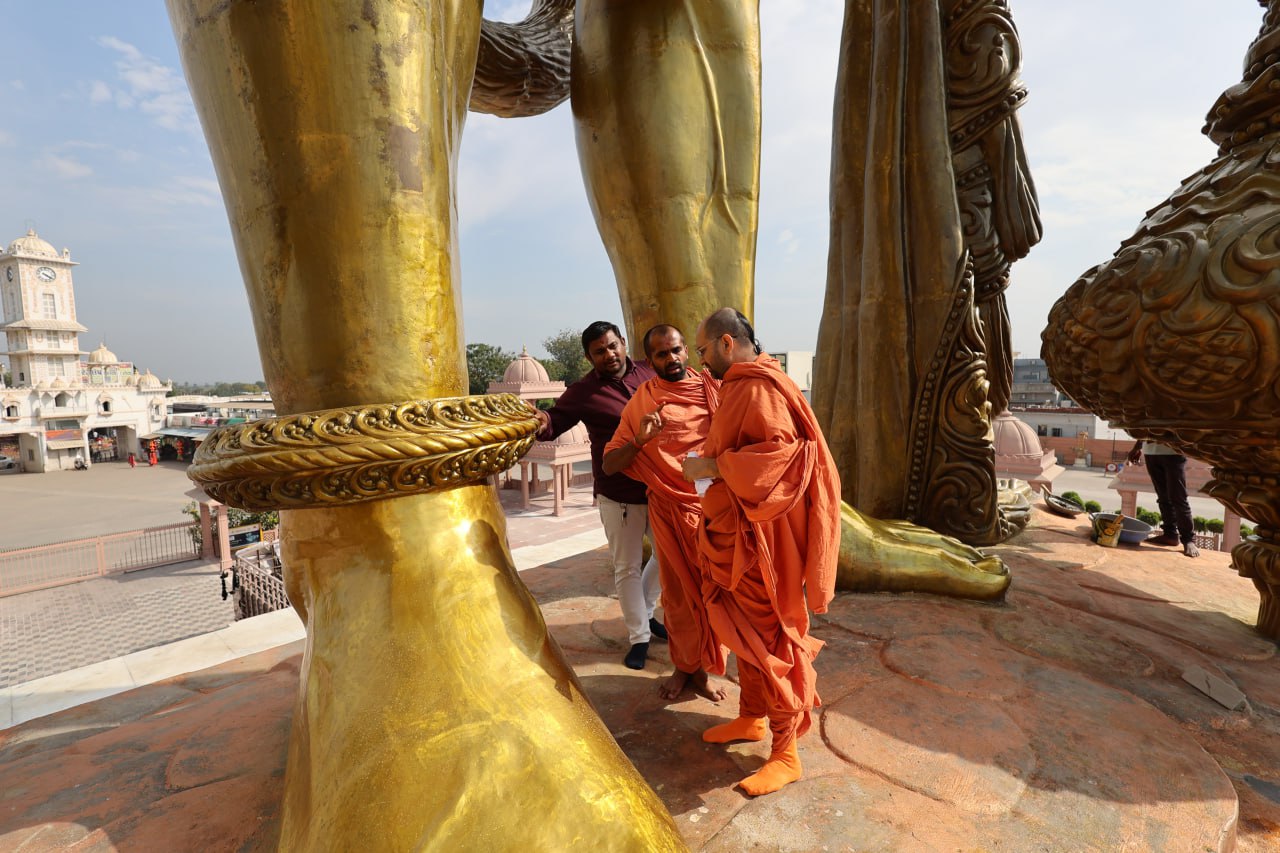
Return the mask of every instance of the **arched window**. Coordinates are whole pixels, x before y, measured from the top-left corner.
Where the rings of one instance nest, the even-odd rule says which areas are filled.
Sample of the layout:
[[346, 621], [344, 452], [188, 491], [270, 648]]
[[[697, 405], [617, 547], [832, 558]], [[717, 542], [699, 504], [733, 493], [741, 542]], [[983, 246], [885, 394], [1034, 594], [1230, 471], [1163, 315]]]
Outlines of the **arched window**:
[[70, 402], [70, 396], [66, 393], [60, 393], [55, 396], [54, 405], [56, 407], [66, 407]]
[[17, 404], [10, 404], [5, 406], [4, 411], [4, 416], [7, 418], [19, 418], [19, 410]]
[[112, 412], [111, 404], [111, 400], [102, 400], [101, 403], [101, 410], [103, 414], [108, 414]]

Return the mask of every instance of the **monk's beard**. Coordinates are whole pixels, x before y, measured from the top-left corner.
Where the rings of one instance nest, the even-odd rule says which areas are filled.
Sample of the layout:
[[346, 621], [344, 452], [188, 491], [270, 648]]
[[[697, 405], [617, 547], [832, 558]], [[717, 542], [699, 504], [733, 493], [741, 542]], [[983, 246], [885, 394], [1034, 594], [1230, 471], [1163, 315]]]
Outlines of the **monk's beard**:
[[684, 380], [687, 376], [687, 366], [681, 365], [677, 370], [672, 367], [668, 367], [661, 375], [664, 380], [671, 382], [678, 382]]

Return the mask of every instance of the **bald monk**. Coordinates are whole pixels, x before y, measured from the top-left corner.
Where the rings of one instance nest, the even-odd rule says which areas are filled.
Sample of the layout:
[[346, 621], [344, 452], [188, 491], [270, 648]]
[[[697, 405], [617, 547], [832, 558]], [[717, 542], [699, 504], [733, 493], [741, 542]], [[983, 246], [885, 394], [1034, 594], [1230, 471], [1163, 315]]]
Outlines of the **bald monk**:
[[813, 661], [823, 643], [808, 635], [808, 610], [824, 613], [834, 594], [840, 539], [840, 487], [835, 465], [811, 410], [798, 387], [761, 348], [747, 319], [734, 309], [720, 309], [703, 321], [696, 335], [697, 350], [703, 365], [722, 382], [719, 400], [701, 456], [683, 461], [685, 479], [714, 478], [702, 499], [705, 519], [699, 537], [707, 612], [714, 633], [738, 658], [743, 710], [734, 721], [708, 729], [702, 737], [708, 742], [757, 741], [772, 733], [770, 757], [759, 770], [738, 784], [753, 797], [778, 790], [803, 775], [795, 740], [811, 727], [811, 710], [819, 704]]
[[605, 449], [602, 468], [607, 476], [620, 472], [646, 485], [651, 529], [658, 556], [665, 624], [674, 671], [659, 687], [661, 697], [673, 701], [690, 685], [697, 694], [716, 702], [725, 698], [725, 691], [709, 682], [706, 664], [723, 672], [725, 652], [710, 630], [702, 597], [702, 578], [698, 560], [697, 537], [703, 511], [694, 485], [683, 478], [681, 459], [702, 448], [716, 403], [718, 383], [707, 373], [687, 370], [688, 350], [681, 332], [673, 326], [661, 323], [643, 335], [644, 354], [657, 375], [639, 386], [622, 411], [620, 424]]

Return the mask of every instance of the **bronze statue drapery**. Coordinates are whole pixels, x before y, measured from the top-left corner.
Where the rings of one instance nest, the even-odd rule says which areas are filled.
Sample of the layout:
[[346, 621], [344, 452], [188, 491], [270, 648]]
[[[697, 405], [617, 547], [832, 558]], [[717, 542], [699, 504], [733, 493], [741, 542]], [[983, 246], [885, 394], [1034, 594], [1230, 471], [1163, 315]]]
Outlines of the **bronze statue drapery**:
[[1015, 112], [1026, 93], [1016, 77], [1020, 61], [1017, 34], [1004, 1], [912, 3], [874, 0], [847, 4], [837, 88], [832, 166], [832, 218], [827, 293], [820, 327], [815, 380], [815, 408], [840, 466], [846, 501], [875, 517], [908, 518], [977, 545], [998, 542], [1026, 523], [1025, 513], [1001, 511], [990, 436], [991, 406], [1007, 404], [1012, 365], [1004, 297], [1011, 262], [1025, 255], [1039, 238], [1040, 227]]

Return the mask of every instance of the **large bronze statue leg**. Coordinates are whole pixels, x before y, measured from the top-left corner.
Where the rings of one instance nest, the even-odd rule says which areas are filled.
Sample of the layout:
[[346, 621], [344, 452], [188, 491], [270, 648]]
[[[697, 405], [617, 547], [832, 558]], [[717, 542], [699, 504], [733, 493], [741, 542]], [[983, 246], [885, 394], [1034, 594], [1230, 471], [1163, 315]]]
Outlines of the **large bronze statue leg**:
[[1018, 79], [1018, 40], [1004, 0], [921, 2], [876, 0], [847, 3], [836, 98], [832, 171], [832, 225], [827, 289], [815, 365], [814, 406], [840, 468], [845, 500], [876, 518], [908, 518], [978, 546], [1002, 541], [1027, 523], [1024, 509], [1000, 505], [991, 432], [991, 403], [1007, 403], [1011, 367], [1003, 294], [1010, 265], [1040, 237], [1034, 197], [1014, 112], [1025, 93]]
[[593, 213], [613, 265], [633, 350], [641, 348], [640, 333], [658, 322], [676, 323], [689, 334], [712, 311], [727, 304], [752, 313], [759, 180], [760, 98], [758, 0], [648, 0], [641, 2], [578, 0], [570, 86], [579, 153]]
[[[266, 376], [281, 415], [340, 407], [344, 411], [281, 419], [219, 441], [228, 458], [205, 461], [214, 474], [261, 450], [267, 486], [240, 489], [250, 502], [306, 507], [281, 514], [288, 587], [308, 630], [302, 681], [290, 741], [280, 844], [284, 850], [566, 849], [683, 850], [671, 819], [594, 714], [511, 565], [502, 513], [489, 486], [462, 484], [492, 466], [483, 451], [458, 463], [450, 449], [467, 429], [490, 430], [475, 408], [368, 405], [454, 395], [466, 387], [460, 320], [453, 193], [455, 156], [466, 110], [480, 24], [479, 0], [168, 0], [169, 10], [224, 194], [249, 295]], [[418, 442], [445, 462], [413, 462]], [[364, 502], [360, 500], [433, 487], [442, 491]], [[325, 465], [344, 466], [339, 474], [323, 475]]]

